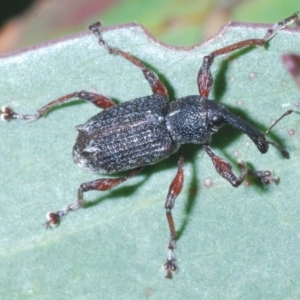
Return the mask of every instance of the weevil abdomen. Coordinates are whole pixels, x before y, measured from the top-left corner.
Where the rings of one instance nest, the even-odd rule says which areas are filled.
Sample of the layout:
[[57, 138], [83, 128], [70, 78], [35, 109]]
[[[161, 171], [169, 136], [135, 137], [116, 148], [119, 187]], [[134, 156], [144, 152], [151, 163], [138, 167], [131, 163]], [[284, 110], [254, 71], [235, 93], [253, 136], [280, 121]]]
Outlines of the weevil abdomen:
[[165, 117], [169, 108], [169, 104], [163, 96], [159, 95], [152, 95], [125, 102], [121, 104], [102, 111], [93, 117], [84, 124], [77, 127], [78, 133], [77, 139], [73, 151], [74, 160], [81, 168], [101, 173], [111, 173], [123, 171], [146, 165], [155, 163], [167, 157], [178, 149], [177, 144], [172, 141], [165, 122]]

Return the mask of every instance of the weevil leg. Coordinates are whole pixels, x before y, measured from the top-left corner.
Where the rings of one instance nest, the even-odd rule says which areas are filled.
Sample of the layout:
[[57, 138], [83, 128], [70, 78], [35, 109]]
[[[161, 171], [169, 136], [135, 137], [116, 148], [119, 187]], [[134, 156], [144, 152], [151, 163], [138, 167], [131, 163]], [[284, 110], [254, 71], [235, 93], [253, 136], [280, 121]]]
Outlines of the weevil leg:
[[48, 221], [44, 225], [45, 227], [54, 226], [58, 225], [63, 218], [71, 211], [74, 211], [84, 206], [85, 202], [83, 198], [83, 193], [93, 190], [102, 191], [106, 191], [111, 189], [117, 186], [135, 175], [140, 171], [141, 171], [142, 167], [133, 170], [126, 175], [118, 178], [107, 178], [99, 179], [81, 184], [78, 190], [78, 198], [76, 203], [71, 203], [66, 207], [56, 212], [51, 212], [47, 214]]
[[242, 48], [252, 46], [264, 46], [268, 40], [269, 40], [280, 30], [294, 23], [296, 26], [300, 26], [300, 21], [298, 17], [298, 11], [296, 13], [280, 22], [277, 23], [272, 27], [268, 29], [264, 37], [259, 39], [250, 39], [238, 42], [222, 48], [212, 52], [208, 55], [203, 58], [203, 61], [199, 71], [197, 80], [199, 92], [202, 97], [208, 98], [213, 81], [213, 78], [210, 69], [214, 59], [217, 56], [229, 53]]
[[170, 240], [168, 246], [168, 250], [166, 262], [163, 267], [167, 272], [166, 278], [172, 278], [172, 273], [177, 271], [177, 267], [175, 262], [176, 260], [174, 253], [175, 246], [176, 240], [176, 234], [174, 222], [171, 210], [174, 207], [175, 201], [182, 189], [184, 178], [183, 168], [184, 160], [181, 149], [180, 148], [179, 153], [178, 168], [177, 173], [172, 182], [169, 189], [165, 204], [166, 214], [170, 232]]
[[50, 102], [38, 110], [37, 114], [20, 114], [16, 112], [10, 108], [5, 106], [0, 111], [1, 118], [5, 121], [21, 119], [28, 121], [33, 121], [47, 114], [53, 107], [58, 106], [73, 100], [78, 99], [78, 98], [92, 103], [98, 107], [105, 109], [114, 106], [114, 102], [109, 98], [103, 95], [90, 92], [86, 91], [82, 91], [78, 92], [74, 92], [63, 96], [57, 99]]
[[111, 54], [115, 54], [120, 55], [133, 64], [140, 68], [143, 73], [145, 78], [148, 82], [149, 83], [152, 90], [153, 94], [159, 94], [163, 95], [167, 100], [168, 98], [168, 93], [166, 88], [163, 83], [162, 83], [154, 72], [149, 69], [139, 60], [128, 53], [113, 47], [107, 44], [107, 42], [103, 39], [101, 31], [101, 22], [97, 22], [89, 26], [89, 28], [99, 40], [99, 44]]
[[268, 184], [272, 182], [277, 183], [278, 179], [272, 177], [272, 173], [271, 172], [267, 170], [263, 171], [254, 171], [248, 168], [245, 163], [242, 162], [238, 165], [242, 168], [242, 172], [239, 177], [235, 175], [232, 170], [232, 166], [226, 161], [220, 157], [216, 155], [208, 145], [204, 144], [203, 147], [206, 152], [210, 157], [211, 158], [215, 168], [218, 173], [232, 185], [232, 186], [237, 187], [242, 184], [248, 174], [249, 175], [258, 178], [265, 184]]

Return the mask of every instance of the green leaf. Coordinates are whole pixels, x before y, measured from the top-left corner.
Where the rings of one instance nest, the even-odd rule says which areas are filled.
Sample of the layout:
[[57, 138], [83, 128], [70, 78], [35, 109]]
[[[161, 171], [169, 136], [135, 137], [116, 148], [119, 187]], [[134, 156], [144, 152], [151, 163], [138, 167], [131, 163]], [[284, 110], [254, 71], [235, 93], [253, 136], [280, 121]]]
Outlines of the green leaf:
[[[271, 169], [280, 177], [280, 184], [265, 187], [252, 182], [235, 189], [217, 174], [209, 158], [199, 145], [187, 145], [183, 147], [185, 158], [185, 185], [172, 210], [178, 234], [176, 254], [179, 270], [172, 280], [167, 280], [161, 267], [165, 260], [169, 236], [164, 204], [168, 188], [177, 170], [177, 154], [158, 164], [146, 167], [140, 174], [111, 192], [87, 192], [84, 197], [94, 205], [69, 214], [59, 227], [48, 230], [43, 229], [44, 213], [62, 208], [76, 200], [77, 189], [81, 183], [101, 176], [83, 171], [72, 162], [71, 151], [76, 135], [75, 126], [83, 123], [99, 111], [92, 105], [77, 101], [51, 111], [44, 119], [29, 123], [21, 122], [1, 123], [0, 196], [1, 202], [0, 255], [1, 299], [141, 299], [145, 298], [160, 299], [275, 299], [296, 298], [300, 296], [299, 280], [300, 272], [300, 205], [298, 200], [300, 143], [300, 121], [298, 115], [291, 115], [280, 122], [268, 137], [290, 150], [291, 160], [283, 159], [273, 146], [266, 155], [261, 155], [248, 137], [230, 128], [225, 128], [213, 136], [212, 148], [231, 163], [238, 174], [237, 160], [244, 160], [256, 169]], [[34, 112], [49, 101], [68, 93], [85, 89], [105, 94], [120, 102], [150, 94], [151, 90], [139, 70], [120, 57], [110, 55], [103, 50], [92, 35], [84, 35], [53, 43], [0, 59], [0, 102], [24, 113]], [[300, 93], [280, 60], [283, 53], [300, 51], [300, 31], [286, 30], [279, 32], [266, 48], [253, 48], [217, 58], [213, 67], [215, 83], [210, 97], [224, 104], [263, 131], [287, 109], [298, 109]], [[224, 28], [216, 37], [199, 46], [187, 49], [167, 47], [155, 40], [139, 26], [131, 25], [106, 29], [104, 37], [109, 43], [136, 56], [157, 72], [168, 88], [172, 99], [198, 93], [196, 79], [203, 56], [218, 48], [243, 39], [263, 36], [267, 27], [233, 24]]]

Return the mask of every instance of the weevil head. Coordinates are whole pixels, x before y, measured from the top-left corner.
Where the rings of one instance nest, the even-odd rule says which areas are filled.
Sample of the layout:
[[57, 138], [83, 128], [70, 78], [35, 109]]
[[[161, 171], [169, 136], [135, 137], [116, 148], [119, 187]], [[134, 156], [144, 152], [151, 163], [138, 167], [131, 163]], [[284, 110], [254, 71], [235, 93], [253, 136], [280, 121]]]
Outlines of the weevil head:
[[257, 147], [261, 153], [266, 153], [268, 150], [269, 143], [265, 136], [252, 125], [249, 123], [243, 120], [239, 117], [230, 112], [222, 105], [212, 100], [207, 100], [208, 122], [209, 129], [215, 132], [222, 126], [227, 124], [239, 130], [248, 135]]
[[172, 139], [176, 144], [195, 143], [205, 143], [209, 142], [211, 135], [219, 130], [224, 125], [229, 125], [243, 132], [249, 136], [255, 144], [261, 153], [267, 153], [269, 143], [266, 139], [265, 136], [252, 125], [230, 112], [222, 105], [215, 101], [206, 99], [199, 96], [187, 96], [171, 103], [169, 112], [166, 118], [166, 124]]

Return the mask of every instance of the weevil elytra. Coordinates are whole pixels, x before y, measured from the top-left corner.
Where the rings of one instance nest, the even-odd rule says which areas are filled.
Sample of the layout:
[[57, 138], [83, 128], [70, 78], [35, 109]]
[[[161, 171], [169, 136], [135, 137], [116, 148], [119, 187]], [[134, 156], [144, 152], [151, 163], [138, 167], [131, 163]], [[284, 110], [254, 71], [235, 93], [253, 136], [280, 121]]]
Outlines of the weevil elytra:
[[278, 145], [265, 138], [268, 131], [284, 117], [292, 113], [300, 114], [298, 111], [290, 110], [284, 113], [265, 133], [261, 133], [253, 126], [227, 110], [224, 106], [208, 98], [213, 81], [212, 75], [210, 70], [215, 57], [243, 48], [253, 46], [263, 46], [280, 30], [291, 24], [300, 25], [297, 12], [290, 17], [276, 24], [268, 30], [263, 38], [244, 40], [214, 51], [203, 58], [203, 62], [198, 73], [197, 82], [200, 95], [191, 95], [169, 102], [167, 89], [157, 76], [138, 59], [126, 52], [110, 46], [102, 37], [100, 23], [93, 24], [89, 28], [96, 36], [100, 45], [109, 53], [119, 55], [142, 71], [152, 90], [152, 95], [130, 100], [117, 105], [109, 98], [103, 95], [86, 91], [74, 92], [63, 96], [45, 105], [35, 114], [20, 114], [8, 107], [3, 107], [0, 112], [3, 120], [17, 120], [34, 121], [45, 115], [49, 110], [58, 105], [78, 98], [92, 103], [103, 110], [85, 123], [77, 127], [78, 135], [73, 150], [74, 161], [82, 168], [88, 170], [105, 174], [111, 174], [124, 171], [129, 171], [126, 175], [116, 178], [105, 178], [83, 183], [79, 187], [77, 201], [56, 212], [49, 213], [45, 226], [56, 225], [67, 215], [69, 211], [74, 211], [84, 206], [83, 192], [94, 190], [103, 191], [112, 189], [136, 174], [146, 165], [153, 164], [168, 157], [175, 152], [179, 153], [177, 172], [169, 188], [165, 204], [166, 214], [170, 232], [166, 262], [163, 267], [167, 272], [167, 277], [177, 270], [174, 253], [176, 234], [172, 213], [175, 200], [181, 191], [183, 184], [183, 166], [184, 162], [181, 145], [188, 143], [201, 144], [211, 159], [217, 172], [233, 186], [237, 187], [242, 183], [247, 175], [255, 176], [267, 184], [274, 181], [269, 171], [254, 171], [250, 169], [242, 162], [241, 167], [241, 175], [237, 176], [233, 173], [231, 165], [223, 159], [215, 154], [209, 145], [211, 135], [224, 125], [229, 125], [247, 134], [261, 153], [267, 153], [270, 144], [275, 146], [285, 158], [289, 158], [289, 153]]

